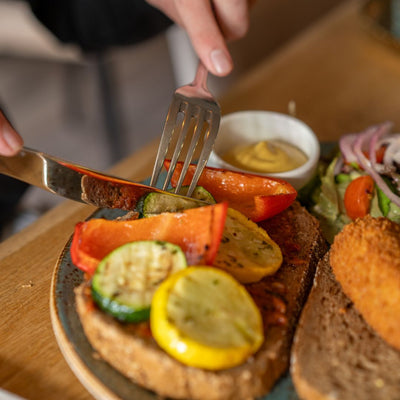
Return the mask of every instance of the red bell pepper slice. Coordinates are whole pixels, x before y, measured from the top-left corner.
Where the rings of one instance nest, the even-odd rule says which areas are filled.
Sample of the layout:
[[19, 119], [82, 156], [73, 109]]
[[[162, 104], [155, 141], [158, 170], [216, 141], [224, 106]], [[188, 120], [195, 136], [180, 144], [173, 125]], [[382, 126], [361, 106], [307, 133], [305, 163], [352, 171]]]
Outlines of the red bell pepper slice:
[[99, 262], [111, 251], [126, 243], [139, 240], [164, 240], [180, 246], [185, 254], [189, 265], [212, 265], [216, 256], [222, 236], [228, 207], [226, 202], [187, 210], [180, 213], [164, 213], [152, 217], [133, 220], [109, 220], [98, 218], [76, 224], [71, 246], [71, 254], [72, 262], [79, 268], [89, 274], [93, 274]]
[[350, 182], [346, 189], [344, 196], [344, 203], [347, 215], [353, 220], [357, 218], [361, 218], [365, 216], [369, 213], [371, 205], [375, 183], [372, 177], [368, 175], [364, 175], [357, 178]]
[[[197, 185], [202, 186], [211, 193], [217, 202], [227, 201], [230, 207], [239, 211], [255, 222], [259, 222], [280, 213], [292, 204], [296, 197], [297, 193], [293, 186], [284, 180], [256, 175], [231, 171], [217, 168], [205, 167]], [[176, 185], [182, 170], [183, 162], [178, 162], [171, 180], [172, 187]], [[191, 164], [185, 177], [183, 184], [188, 185], [192, 179], [196, 166], [195, 164]], [[168, 171], [170, 160], [165, 160], [164, 165]]]

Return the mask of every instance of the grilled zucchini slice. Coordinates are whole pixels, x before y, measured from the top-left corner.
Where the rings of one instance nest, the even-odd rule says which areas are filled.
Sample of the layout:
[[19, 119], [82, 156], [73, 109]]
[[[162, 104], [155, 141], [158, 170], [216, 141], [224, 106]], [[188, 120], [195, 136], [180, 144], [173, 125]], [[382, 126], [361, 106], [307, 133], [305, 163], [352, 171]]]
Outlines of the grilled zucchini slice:
[[[196, 186], [192, 194], [191, 198], [197, 199], [205, 202], [209, 204], [215, 204], [216, 202], [214, 198], [211, 193], [201, 186]], [[186, 196], [189, 188], [188, 184], [187, 186], [182, 186], [181, 190], [179, 192], [180, 195]], [[170, 190], [173, 191], [173, 189]]]
[[140, 322], [148, 319], [150, 314], [150, 307], [153, 295], [158, 286], [170, 275], [185, 268], [187, 264], [185, 256], [180, 247], [165, 241], [149, 241], [132, 242], [119, 247], [106, 256], [99, 264], [93, 277], [91, 287], [93, 299], [101, 309], [124, 322]]
[[[180, 212], [186, 209], [193, 208], [208, 204], [215, 204], [215, 201], [212, 195], [205, 189], [203, 187], [197, 186], [194, 191], [191, 198], [183, 199], [182, 198], [161, 193], [153, 192], [146, 195], [141, 198], [138, 204], [137, 209], [141, 217], [147, 217], [165, 212]], [[179, 194], [186, 195], [189, 186], [184, 186], [181, 190]], [[206, 203], [202, 203], [196, 200], [199, 200]]]

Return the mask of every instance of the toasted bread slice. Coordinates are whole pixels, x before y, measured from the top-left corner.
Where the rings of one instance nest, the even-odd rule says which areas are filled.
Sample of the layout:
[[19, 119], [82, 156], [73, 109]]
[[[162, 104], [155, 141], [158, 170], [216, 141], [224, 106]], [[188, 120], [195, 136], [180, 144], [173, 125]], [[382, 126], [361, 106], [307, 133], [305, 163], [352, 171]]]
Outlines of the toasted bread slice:
[[98, 354], [115, 368], [138, 384], [154, 391], [160, 395], [177, 398], [214, 400], [212, 399], [251, 399], [267, 393], [289, 366], [290, 349], [297, 320], [310, 288], [317, 263], [326, 250], [326, 244], [320, 232], [318, 222], [296, 202], [289, 209], [261, 224], [282, 249], [283, 257], [283, 264], [277, 273], [258, 282], [246, 286], [262, 313], [265, 330], [265, 340], [259, 351], [240, 366], [215, 372], [185, 366], [169, 356], [158, 347], [146, 325], [122, 324], [97, 309], [92, 302], [86, 282], [76, 289], [76, 305], [86, 336]]
[[313, 287], [302, 313], [296, 332], [292, 350], [291, 363], [291, 374], [297, 392], [302, 399], [310, 400], [335, 399], [348, 400], [361, 399], [366, 400], [389, 399], [399, 399], [400, 391], [400, 353], [390, 346], [374, 332], [372, 328], [366, 323], [351, 301], [343, 292], [340, 285], [335, 279], [329, 263], [328, 253], [318, 266]]

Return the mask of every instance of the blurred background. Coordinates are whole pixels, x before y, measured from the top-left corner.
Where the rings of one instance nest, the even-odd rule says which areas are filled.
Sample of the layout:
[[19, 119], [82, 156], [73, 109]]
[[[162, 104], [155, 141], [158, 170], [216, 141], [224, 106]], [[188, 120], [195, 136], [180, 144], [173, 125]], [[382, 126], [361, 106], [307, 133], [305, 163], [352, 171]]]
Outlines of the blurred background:
[[[184, 32], [176, 26], [171, 26], [165, 31], [137, 43], [110, 47], [100, 52], [86, 52], [76, 45], [62, 43], [35, 17], [28, 3], [22, 0], [0, 0], [0, 101], [13, 125], [23, 136], [27, 146], [97, 169], [106, 170], [115, 162], [138, 149], [161, 134], [164, 120], [172, 94], [176, 87], [191, 82], [194, 77], [197, 61]], [[259, 0], [252, 9], [250, 30], [245, 39], [230, 45], [235, 64], [234, 74], [227, 78], [209, 77], [209, 88], [217, 98], [223, 95], [236, 80], [263, 59], [269, 56], [296, 35], [345, 0]], [[62, 199], [31, 187], [24, 196], [19, 208], [19, 215], [3, 234], [3, 237], [19, 230]]]

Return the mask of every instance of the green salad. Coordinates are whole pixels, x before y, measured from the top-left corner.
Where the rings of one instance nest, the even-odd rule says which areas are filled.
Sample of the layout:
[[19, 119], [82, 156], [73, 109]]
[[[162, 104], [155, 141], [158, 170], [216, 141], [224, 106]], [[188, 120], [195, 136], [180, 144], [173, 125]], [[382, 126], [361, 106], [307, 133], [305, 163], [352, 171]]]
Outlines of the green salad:
[[320, 221], [322, 230], [328, 241], [332, 242], [335, 235], [347, 224], [357, 218], [370, 214], [375, 217], [384, 216], [400, 224], [400, 134], [391, 133], [392, 123], [385, 123], [371, 127], [360, 133], [344, 135], [339, 142], [339, 149], [329, 162], [321, 161], [316, 178], [299, 192], [299, 199]]

